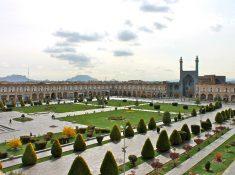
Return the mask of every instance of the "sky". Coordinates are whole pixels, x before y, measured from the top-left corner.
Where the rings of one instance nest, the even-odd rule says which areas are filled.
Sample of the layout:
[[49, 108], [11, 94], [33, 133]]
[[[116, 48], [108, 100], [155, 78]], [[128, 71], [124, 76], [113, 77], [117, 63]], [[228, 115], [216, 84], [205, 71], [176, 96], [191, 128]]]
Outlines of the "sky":
[[64, 80], [73, 76], [86, 74], [101, 80], [145, 80], [152, 81], [175, 80], [179, 79], [179, 58], [183, 57], [185, 70], [195, 69], [195, 57], [199, 57], [199, 75], [211, 74], [226, 75], [228, 79], [235, 77], [235, 0], [229, 0], [111, 0], [36, 0], [0, 0], [0, 77], [13, 74], [27, 75], [29, 70], [29, 78], [39, 80]]

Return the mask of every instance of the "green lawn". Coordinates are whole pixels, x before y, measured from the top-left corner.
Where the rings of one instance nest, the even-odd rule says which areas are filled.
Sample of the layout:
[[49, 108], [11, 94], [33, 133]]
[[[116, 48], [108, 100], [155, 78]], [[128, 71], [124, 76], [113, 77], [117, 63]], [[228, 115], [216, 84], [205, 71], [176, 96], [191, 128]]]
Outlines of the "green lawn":
[[[114, 111], [102, 112], [98, 113], [88, 114], [83, 115], [60, 118], [58, 119], [61, 120], [68, 121], [70, 122], [82, 124], [87, 125], [93, 125], [97, 127], [107, 128], [111, 129], [115, 124], [119, 125], [119, 126], [124, 124], [128, 121], [130, 121], [133, 126], [136, 126], [138, 123], [140, 119], [144, 119], [147, 125], [151, 117], [154, 117], [156, 121], [162, 120], [162, 115], [155, 112], [148, 112], [129, 110], [116, 110]], [[124, 117], [124, 120], [113, 120], [107, 119], [110, 117]]]
[[24, 122], [31, 121], [34, 119], [27, 117], [20, 117], [16, 118], [13, 118], [13, 120], [20, 122]]
[[[114, 106], [118, 107], [125, 106], [135, 105], [136, 101], [129, 101], [129, 100], [126, 102], [121, 101], [123, 100], [108, 100], [108, 104], [105, 106]], [[98, 102], [96, 101], [91, 101], [93, 102], [89, 102], [87, 103], [98, 105]], [[145, 102], [140, 102], [140, 101], [137, 103], [142, 104]]]
[[58, 113], [71, 112], [75, 111], [79, 111], [98, 108], [100, 107], [95, 106], [79, 104], [53, 104], [51, 105], [44, 105], [38, 106], [22, 107], [18, 107], [13, 109], [13, 110], [25, 113], [30, 113], [41, 112], [52, 111]]
[[[214, 151], [197, 164], [190, 170], [189, 171], [189, 172], [193, 172], [197, 174], [210, 175], [214, 174], [218, 175], [222, 175], [223, 173], [234, 160], [235, 162], [235, 146], [231, 146], [230, 148], [226, 148], [226, 144], [227, 145], [232, 142], [235, 142], [235, 135], [233, 135], [233, 136], [220, 146]], [[222, 153], [222, 162], [216, 162], [215, 160], [215, 156], [218, 152]], [[207, 161], [210, 161], [211, 165], [211, 166], [210, 170], [212, 171], [207, 172], [204, 167]], [[184, 173], [187, 174], [189, 173]]]
[[[194, 109], [198, 111], [200, 108], [199, 106], [193, 105], [188, 105], [188, 110], [183, 109], [183, 105], [179, 104], [177, 105], [179, 106], [172, 106], [172, 104], [168, 103], [158, 103], [160, 106], [160, 110], [162, 111], [175, 112], [179, 113], [177, 112], [186, 113], [192, 113], [190, 112]], [[147, 105], [143, 105], [135, 107], [135, 108], [139, 109], [154, 110], [156, 111], [153, 106], [149, 106], [149, 104], [145, 104]]]

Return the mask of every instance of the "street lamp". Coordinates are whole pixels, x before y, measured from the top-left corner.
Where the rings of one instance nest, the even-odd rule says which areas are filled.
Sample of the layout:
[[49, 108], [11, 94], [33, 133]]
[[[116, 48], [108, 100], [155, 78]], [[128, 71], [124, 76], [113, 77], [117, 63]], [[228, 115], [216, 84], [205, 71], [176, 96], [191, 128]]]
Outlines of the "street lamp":
[[122, 149], [123, 154], [124, 158], [123, 163], [123, 175], [125, 175], [125, 170], [126, 156], [126, 150], [128, 146], [126, 146], [125, 137], [125, 133], [126, 125], [124, 126], [121, 125], [122, 126], [120, 126], [122, 130], [123, 128], [123, 133], [124, 137], [123, 141], [124, 141]]

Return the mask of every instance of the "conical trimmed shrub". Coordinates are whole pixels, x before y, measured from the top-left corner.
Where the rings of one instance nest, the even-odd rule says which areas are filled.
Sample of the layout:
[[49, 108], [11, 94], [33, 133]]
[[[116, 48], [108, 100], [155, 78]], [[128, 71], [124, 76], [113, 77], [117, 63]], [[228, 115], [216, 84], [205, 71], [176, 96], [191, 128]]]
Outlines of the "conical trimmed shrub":
[[191, 116], [194, 116], [192, 117], [197, 116], [197, 113], [195, 109], [193, 109], [191, 113]]
[[209, 118], [205, 121], [209, 124], [208, 125], [209, 129], [212, 129], [212, 124]]
[[37, 163], [37, 156], [34, 149], [32, 144], [30, 142], [26, 147], [24, 153], [22, 157], [22, 162], [23, 166], [28, 166], [33, 165]]
[[150, 159], [154, 158], [154, 154], [155, 155], [153, 146], [149, 138], [147, 138], [141, 152], [142, 157], [145, 159]]
[[167, 132], [165, 131], [167, 130], [162, 130], [157, 141], [156, 147], [159, 152], [165, 152], [169, 150], [170, 148], [170, 143]]
[[100, 171], [101, 175], [118, 175], [119, 173], [118, 167], [113, 155], [112, 152], [108, 151], [107, 152], [105, 156], [101, 165]]
[[2, 171], [3, 167], [1, 161], [0, 164], [0, 173]]
[[86, 150], [86, 144], [84, 140], [82, 135], [81, 134], [77, 134], [76, 141], [75, 139], [74, 146], [74, 150], [75, 152], [82, 151]]
[[156, 123], [154, 117], [152, 117], [149, 122], [148, 125], [148, 129], [151, 130], [155, 130], [157, 128]]
[[173, 131], [170, 137], [170, 142], [172, 146], [174, 146], [182, 144], [182, 140], [180, 135], [178, 131], [177, 130], [173, 130]]
[[131, 122], [127, 122], [125, 130], [125, 137], [126, 137], [130, 138], [128, 137], [134, 137], [134, 131], [130, 123]]
[[119, 127], [116, 125], [114, 125], [110, 134], [110, 137], [111, 141], [116, 142], [120, 141], [121, 139], [121, 133]]
[[179, 112], [177, 117], [179, 121], [180, 120], [182, 119], [182, 116], [180, 112]]
[[91, 175], [91, 174], [90, 170], [87, 164], [84, 159], [80, 156], [77, 156], [73, 162], [73, 163], [68, 174], [69, 175]]
[[170, 125], [171, 123], [171, 114], [167, 111], [165, 112], [164, 113], [162, 118], [162, 122], [165, 124], [163, 125]]
[[58, 140], [56, 139], [53, 144], [51, 148], [51, 153], [54, 158], [58, 158], [62, 156], [62, 149], [60, 144]]
[[191, 133], [189, 128], [187, 124], [184, 124], [181, 129], [181, 131], [187, 132], [186, 133], [186, 135], [185, 140], [188, 141], [191, 139]]
[[137, 132], [141, 134], [143, 134], [147, 132], [147, 128], [145, 123], [143, 119], [140, 119], [140, 120], [137, 127]]
[[220, 112], [218, 112], [215, 117], [215, 122], [219, 124], [222, 124], [224, 120], [223, 121], [223, 117]]

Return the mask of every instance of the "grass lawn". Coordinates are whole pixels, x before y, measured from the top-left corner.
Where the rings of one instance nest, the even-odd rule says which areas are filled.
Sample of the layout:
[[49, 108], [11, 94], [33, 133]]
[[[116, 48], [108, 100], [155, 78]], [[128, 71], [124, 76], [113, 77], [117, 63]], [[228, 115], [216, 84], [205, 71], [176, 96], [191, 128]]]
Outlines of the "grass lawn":
[[14, 108], [13, 110], [25, 113], [30, 113], [41, 112], [52, 111], [58, 113], [71, 112], [76, 111], [80, 111], [84, 110], [100, 108], [96, 106], [95, 106], [79, 104], [75, 104], [71, 103], [73, 104], [58, 104], [44, 105], [38, 106], [20, 107]]
[[[223, 173], [234, 160], [235, 162], [235, 146], [231, 146], [228, 148], [226, 148], [226, 145], [228, 145], [232, 142], [235, 142], [235, 135], [234, 135], [231, 137], [224, 143], [220, 146], [214, 151], [197, 164], [191, 169], [190, 168], [189, 172], [193, 172], [197, 174], [210, 175], [214, 174], [218, 175], [222, 175]], [[215, 159], [216, 153], [218, 153], [218, 152], [222, 153], [222, 162], [217, 162]], [[207, 161], [208, 161], [211, 163], [211, 167], [209, 172], [206, 171], [204, 167]], [[184, 173], [187, 174], [189, 173]]]
[[[118, 107], [125, 106], [135, 105], [136, 102], [134, 101], [129, 101], [129, 100], [126, 102], [121, 101], [123, 100], [109, 100], [107, 105], [105, 106], [114, 106]], [[91, 101], [93, 102], [89, 102], [87, 103], [98, 105], [98, 102], [96, 101]], [[139, 101], [139, 104], [143, 104], [144, 102]]]
[[16, 118], [13, 118], [13, 120], [20, 122], [24, 122], [31, 121], [34, 119], [27, 117], [20, 117]]
[[[156, 121], [162, 120], [162, 115], [157, 113], [151, 112], [138, 111], [130, 110], [114, 110], [116, 111], [101, 112], [97, 113], [89, 114], [82, 115], [69, 117], [59, 118], [59, 120], [67, 121], [71, 122], [76, 123], [87, 125], [92, 125], [98, 127], [111, 129], [115, 124], [119, 125], [124, 125], [127, 121], [131, 122], [132, 126], [137, 126], [138, 123], [140, 119], [144, 119], [145, 122], [148, 123], [151, 117], [154, 117]], [[113, 120], [107, 119], [110, 117], [122, 117], [125, 119], [123, 120]]]
[[[178, 104], [178, 106], [172, 106], [172, 104], [168, 103], [158, 103], [160, 106], [160, 111], [176, 112], [179, 113], [177, 112], [186, 113], [191, 113], [193, 109], [197, 110], [197, 112], [200, 108], [199, 106], [193, 105], [188, 105], [188, 110], [183, 109], [183, 105], [182, 104]], [[149, 106], [149, 104], [145, 104], [147, 105], [143, 105], [135, 107], [135, 108], [139, 109], [154, 110], [156, 111], [153, 106]]]

